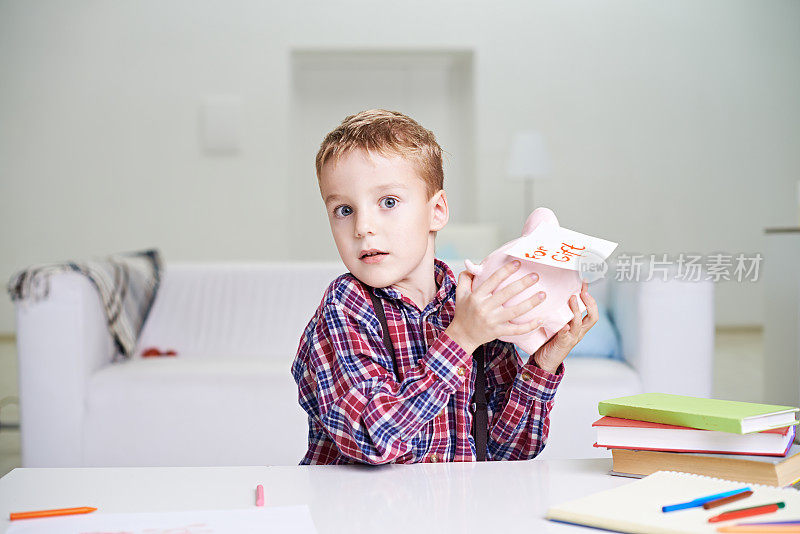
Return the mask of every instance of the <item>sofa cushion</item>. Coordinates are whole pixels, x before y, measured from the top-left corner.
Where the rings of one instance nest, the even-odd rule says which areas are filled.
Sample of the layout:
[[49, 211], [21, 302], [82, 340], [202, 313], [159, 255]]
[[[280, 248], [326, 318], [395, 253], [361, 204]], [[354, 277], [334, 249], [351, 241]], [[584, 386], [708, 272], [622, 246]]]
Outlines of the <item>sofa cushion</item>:
[[[582, 358], [589, 357], [622, 360], [622, 356], [618, 332], [609, 315], [607, 308], [602, 304], [598, 302], [598, 311], [599, 315], [597, 323], [588, 331], [584, 337], [572, 350], [568, 356], [572, 358]], [[529, 355], [518, 346], [515, 345], [518, 351], [525, 360]]]
[[297, 403], [297, 388], [287, 366], [260, 361], [219, 358], [215, 361], [178, 358], [134, 359], [109, 366], [93, 375], [87, 388], [84, 434], [84, 466], [124, 466], [275, 465], [297, 465], [306, 451], [307, 433], [306, 415]]
[[588, 331], [584, 337], [573, 349], [570, 354], [572, 357], [589, 357], [608, 358], [620, 360], [622, 359], [619, 336], [615, 326], [609, 315], [608, 309], [602, 304], [598, 303], [598, 309], [599, 315], [597, 323]]
[[[307, 418], [297, 401], [297, 388], [287, 368], [266, 362], [230, 359], [214, 362], [177, 358], [134, 359], [109, 366], [93, 375], [87, 390], [83, 466], [297, 465], [306, 451], [307, 435]], [[597, 404], [600, 400], [639, 393], [642, 387], [636, 373], [624, 362], [598, 358], [573, 359], [567, 358], [565, 375], [557, 391], [552, 412], [548, 445], [540, 456], [546, 458], [607, 456], [607, 450], [593, 448], [594, 430], [591, 425], [598, 417]]]
[[596, 433], [591, 424], [599, 418], [598, 404], [601, 400], [642, 393], [642, 383], [636, 371], [623, 361], [594, 358], [574, 358], [570, 354], [565, 361], [565, 374], [556, 392], [553, 408], [551, 412], [549, 437], [545, 449], [537, 458], [577, 458], [610, 457], [608, 449], [594, 447]]

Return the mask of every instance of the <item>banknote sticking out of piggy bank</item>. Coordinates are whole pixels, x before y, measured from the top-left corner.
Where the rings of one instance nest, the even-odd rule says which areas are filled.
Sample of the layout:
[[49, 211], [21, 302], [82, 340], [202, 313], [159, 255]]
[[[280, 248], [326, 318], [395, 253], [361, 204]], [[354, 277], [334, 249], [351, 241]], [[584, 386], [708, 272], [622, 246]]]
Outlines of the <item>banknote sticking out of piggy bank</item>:
[[[516, 318], [511, 322], [520, 324], [542, 319], [542, 326], [526, 334], [503, 337], [499, 340], [513, 343], [529, 354], [532, 354], [572, 320], [574, 315], [569, 306], [568, 300], [572, 294], [577, 296], [580, 313], [584, 312], [586, 308], [579, 295], [582, 282], [578, 271], [544, 264], [532, 261], [521, 260], [521, 266], [498, 286], [497, 291], [534, 271], [539, 277], [537, 282], [505, 302], [504, 306], [513, 306], [530, 298], [540, 291], [545, 291], [546, 299], [528, 312]], [[525, 223], [522, 237], [508, 242], [489, 255], [478, 266], [466, 259], [465, 266], [467, 271], [474, 275], [472, 286], [473, 290], [477, 288], [498, 269], [517, 258], [508, 254], [515, 244], [530, 234], [540, 225], [560, 226], [555, 215], [549, 208], [541, 207], [534, 210]]]

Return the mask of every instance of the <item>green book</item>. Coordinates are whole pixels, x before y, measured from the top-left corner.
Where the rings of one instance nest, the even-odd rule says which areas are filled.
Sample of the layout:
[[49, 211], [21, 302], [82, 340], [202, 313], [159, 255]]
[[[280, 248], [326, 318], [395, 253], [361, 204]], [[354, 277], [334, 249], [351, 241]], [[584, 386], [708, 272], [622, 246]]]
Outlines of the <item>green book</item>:
[[692, 428], [743, 434], [798, 424], [794, 415], [800, 408], [794, 407], [702, 398], [660, 393], [645, 393], [636, 395], [606, 400], [598, 404], [599, 415], [667, 424]]

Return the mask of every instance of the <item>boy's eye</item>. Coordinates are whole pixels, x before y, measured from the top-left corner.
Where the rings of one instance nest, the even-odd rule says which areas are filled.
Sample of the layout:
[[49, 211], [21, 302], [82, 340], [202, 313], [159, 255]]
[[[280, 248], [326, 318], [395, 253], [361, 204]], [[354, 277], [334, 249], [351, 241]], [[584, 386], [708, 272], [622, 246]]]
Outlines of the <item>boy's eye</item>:
[[333, 214], [334, 212], [334, 215], [342, 216], [346, 216], [352, 213], [352, 208], [346, 205], [342, 205], [335, 208]]
[[397, 200], [397, 199], [390, 197], [388, 197], [383, 199], [382, 200], [383, 203], [385, 200], [385, 207], [390, 208], [390, 209], [396, 206]]

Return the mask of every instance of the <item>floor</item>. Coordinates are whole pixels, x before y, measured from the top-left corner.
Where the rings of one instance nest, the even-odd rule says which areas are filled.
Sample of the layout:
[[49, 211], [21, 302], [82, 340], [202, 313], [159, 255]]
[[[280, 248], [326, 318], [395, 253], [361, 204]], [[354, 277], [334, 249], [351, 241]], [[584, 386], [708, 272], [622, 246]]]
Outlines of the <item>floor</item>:
[[[715, 345], [714, 398], [758, 402], [762, 399], [763, 366], [762, 329], [752, 328], [730, 329], [726, 328], [717, 330]], [[6, 424], [15, 424], [19, 421], [16, 350], [16, 345], [12, 337], [0, 337], [0, 476], [21, 465], [20, 454], [20, 434], [18, 428], [6, 428]]]

